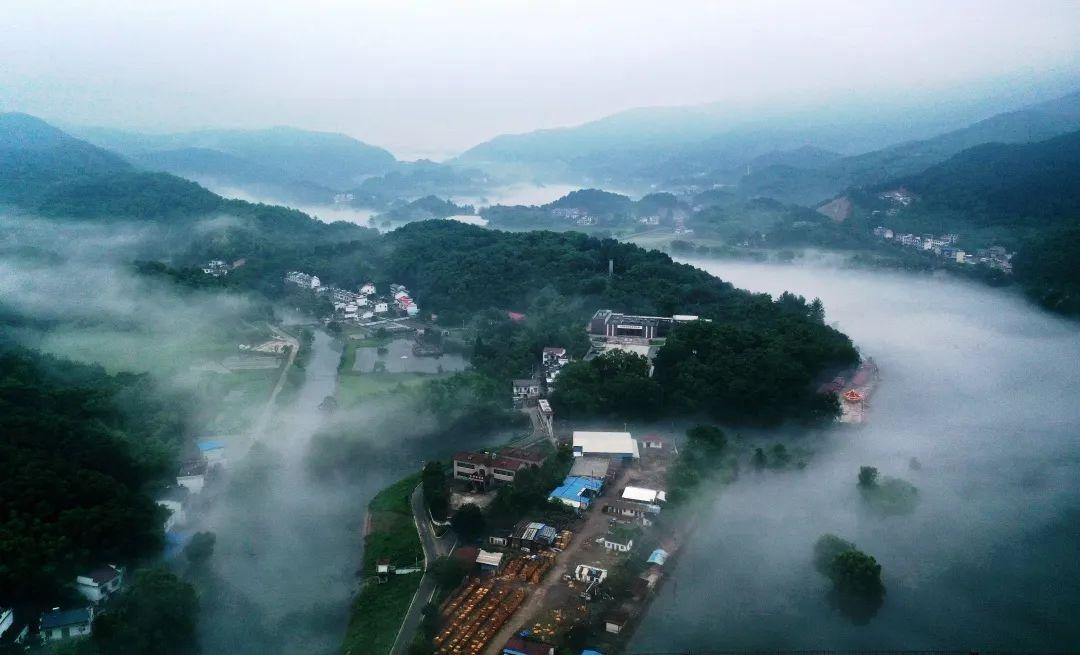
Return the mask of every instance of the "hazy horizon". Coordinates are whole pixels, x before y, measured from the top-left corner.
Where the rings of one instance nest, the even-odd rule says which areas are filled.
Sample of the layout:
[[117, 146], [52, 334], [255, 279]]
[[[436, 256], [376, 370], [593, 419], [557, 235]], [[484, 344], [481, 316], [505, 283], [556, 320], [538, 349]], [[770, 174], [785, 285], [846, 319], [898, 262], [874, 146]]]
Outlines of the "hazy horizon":
[[716, 105], [734, 114], [879, 104], [906, 106], [942, 104], [1008, 108], [1060, 94], [1080, 77], [1080, 5], [1068, 2], [911, 4], [829, 2], [812, 4], [775, 2], [748, 6], [701, 2], [677, 12], [649, 3], [481, 3], [423, 6], [418, 3], [314, 3], [265, 6], [241, 2], [222, 7], [201, 3], [166, 10], [134, 3], [71, 2], [61, 14], [52, 5], [15, 0], [0, 31], [0, 110], [27, 112], [57, 123], [159, 132], [214, 128], [258, 128], [279, 125], [344, 133], [405, 158], [449, 156], [498, 135], [578, 124], [636, 107]]

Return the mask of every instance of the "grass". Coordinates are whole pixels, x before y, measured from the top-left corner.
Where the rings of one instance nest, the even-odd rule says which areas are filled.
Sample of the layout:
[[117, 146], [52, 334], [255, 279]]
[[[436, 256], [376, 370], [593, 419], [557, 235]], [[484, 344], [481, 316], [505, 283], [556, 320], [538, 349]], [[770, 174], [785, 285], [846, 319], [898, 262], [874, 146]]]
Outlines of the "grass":
[[[382, 655], [388, 653], [392, 647], [398, 631], [421, 581], [420, 574], [389, 575], [386, 582], [380, 584], [373, 576], [368, 578], [363, 588], [354, 600], [350, 621], [342, 651], [347, 655]], [[414, 474], [395, 483], [379, 492], [369, 503], [370, 530], [365, 537], [363, 564], [365, 574], [373, 574], [376, 561], [387, 557], [394, 565], [405, 567], [423, 559], [419, 536], [413, 521], [409, 497], [419, 481], [419, 474]]]
[[346, 407], [358, 404], [366, 397], [394, 392], [401, 388], [409, 388], [418, 386], [426, 381], [438, 379], [450, 374], [398, 373], [374, 373], [352, 374], [344, 372], [339, 375], [337, 395], [340, 406]]

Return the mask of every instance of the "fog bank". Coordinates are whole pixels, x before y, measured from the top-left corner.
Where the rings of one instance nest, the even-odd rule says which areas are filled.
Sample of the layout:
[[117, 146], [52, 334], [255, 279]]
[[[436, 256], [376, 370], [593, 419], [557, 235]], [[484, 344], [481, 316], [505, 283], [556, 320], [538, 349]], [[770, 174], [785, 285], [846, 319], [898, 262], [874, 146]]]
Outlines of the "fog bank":
[[[868, 425], [802, 440], [819, 451], [805, 471], [746, 473], [731, 487], [712, 491], [706, 520], [689, 544], [634, 639], [631, 652], [684, 649], [947, 649], [1072, 650], [1080, 645], [1080, 501], [1080, 391], [1080, 328], [1032, 307], [1018, 297], [948, 277], [861, 272], [816, 266], [752, 264], [710, 260], [688, 261], [740, 287], [776, 294], [788, 290], [824, 300], [828, 318], [881, 366], [882, 381], [872, 399]], [[829, 584], [811, 566], [812, 544], [825, 531], [842, 535], [879, 560], [887, 592], [883, 608], [867, 625], [857, 626], [829, 607], [824, 597]], [[884, 517], [867, 510], [854, 485], [860, 465], [876, 465], [883, 474], [907, 479], [919, 488], [920, 502], [911, 515]]]

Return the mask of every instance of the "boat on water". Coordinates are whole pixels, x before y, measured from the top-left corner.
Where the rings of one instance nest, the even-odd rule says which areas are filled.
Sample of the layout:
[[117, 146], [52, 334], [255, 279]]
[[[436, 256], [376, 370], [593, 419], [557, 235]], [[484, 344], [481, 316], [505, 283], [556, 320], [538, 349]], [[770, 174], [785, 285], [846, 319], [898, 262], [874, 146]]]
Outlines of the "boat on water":
[[876, 388], [880, 378], [879, 368], [872, 358], [866, 358], [855, 371], [850, 378], [841, 388], [839, 394], [841, 406], [841, 415], [838, 420], [842, 423], [853, 424], [860, 424], [866, 421], [870, 397]]

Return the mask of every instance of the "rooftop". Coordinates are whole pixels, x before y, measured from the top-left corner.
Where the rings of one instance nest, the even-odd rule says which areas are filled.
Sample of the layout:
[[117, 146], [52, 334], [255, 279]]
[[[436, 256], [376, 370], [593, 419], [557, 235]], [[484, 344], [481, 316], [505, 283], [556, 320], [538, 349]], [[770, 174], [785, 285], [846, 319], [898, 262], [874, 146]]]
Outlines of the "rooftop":
[[42, 614], [40, 629], [44, 630], [88, 623], [92, 618], [92, 613], [88, 607], [64, 610], [55, 609]]
[[580, 476], [598, 478], [603, 478], [607, 476], [610, 464], [606, 458], [592, 457], [581, 457], [575, 459], [569, 475], [574, 476]]
[[580, 477], [570, 476], [565, 479], [563, 484], [551, 492], [549, 498], [562, 499], [581, 503], [587, 507], [591, 502], [588, 492], [598, 493], [602, 487], [601, 481], [592, 477]]
[[119, 576], [118, 568], [111, 566], [103, 566], [96, 568], [83, 577], [89, 578], [97, 584], [104, 584], [114, 579]]
[[203, 452], [206, 452], [211, 450], [224, 449], [226, 445], [224, 441], [209, 439], [198, 440], [196, 444], [199, 450]]
[[573, 447], [575, 451], [580, 450], [583, 455], [591, 453], [614, 454], [624, 454], [639, 457], [638, 445], [629, 432], [602, 432], [574, 431], [573, 436]]
[[621, 497], [624, 499], [649, 503], [653, 503], [666, 500], [666, 494], [662, 491], [632, 486], [627, 486], [624, 489]]

